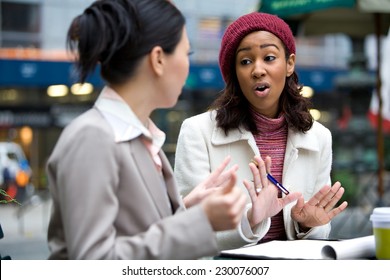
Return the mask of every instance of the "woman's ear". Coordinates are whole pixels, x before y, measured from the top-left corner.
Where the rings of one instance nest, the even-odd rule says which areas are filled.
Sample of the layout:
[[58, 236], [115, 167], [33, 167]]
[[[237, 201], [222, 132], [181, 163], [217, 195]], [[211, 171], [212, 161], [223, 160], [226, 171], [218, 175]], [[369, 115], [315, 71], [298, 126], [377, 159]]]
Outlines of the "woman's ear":
[[288, 59], [287, 62], [287, 77], [289, 77], [294, 73], [295, 67], [295, 58], [296, 58], [295, 54], [291, 54]]
[[155, 46], [151, 51], [149, 54], [150, 66], [151, 64], [152, 71], [153, 71], [159, 76], [163, 74], [164, 66], [164, 53], [163, 49], [159, 46]]

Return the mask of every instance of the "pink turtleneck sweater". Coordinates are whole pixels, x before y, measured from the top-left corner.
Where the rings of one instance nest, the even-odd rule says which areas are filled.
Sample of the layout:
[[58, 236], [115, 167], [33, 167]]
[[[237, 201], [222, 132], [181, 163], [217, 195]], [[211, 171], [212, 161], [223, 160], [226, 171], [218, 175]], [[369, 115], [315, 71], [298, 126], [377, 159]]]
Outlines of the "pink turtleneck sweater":
[[[284, 158], [287, 140], [288, 128], [284, 115], [280, 115], [277, 119], [271, 119], [259, 114], [253, 110], [251, 110], [259, 132], [258, 134], [254, 136], [257, 146], [263, 159], [267, 156], [270, 156], [272, 160], [272, 164], [270, 172], [278, 181], [282, 182], [282, 177]], [[278, 213], [278, 214], [271, 218], [271, 226], [268, 232], [260, 242], [265, 242], [273, 240], [286, 240], [287, 238], [285, 231], [283, 217], [283, 210]], [[280, 190], [277, 196], [281, 197], [282, 195]]]

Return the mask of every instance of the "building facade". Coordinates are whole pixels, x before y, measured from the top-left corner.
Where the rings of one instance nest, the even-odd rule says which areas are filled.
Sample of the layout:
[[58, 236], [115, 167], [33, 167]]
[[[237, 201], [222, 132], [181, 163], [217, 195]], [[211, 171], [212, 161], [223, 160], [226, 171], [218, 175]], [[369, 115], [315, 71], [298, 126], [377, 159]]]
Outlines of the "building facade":
[[[91, 106], [96, 99], [103, 84], [97, 72], [88, 81], [90, 85], [89, 94], [81, 94], [80, 88], [74, 91], [75, 83], [73, 67], [65, 50], [65, 40], [68, 27], [75, 16], [80, 14], [93, 0], [0, 0], [0, 141], [11, 141], [21, 144], [33, 170], [34, 185], [38, 188], [46, 188], [46, 179], [44, 169], [46, 161], [64, 126]], [[179, 128], [183, 119], [197, 113], [205, 111], [207, 107], [224, 86], [217, 63], [220, 41], [226, 26], [241, 15], [257, 10], [259, 0], [173, 0], [186, 17], [187, 27], [192, 49], [194, 53], [191, 57], [190, 73], [185, 87], [177, 105], [172, 110], [163, 110], [155, 112], [153, 117], [156, 122], [167, 134], [167, 144], [163, 147], [173, 162], [176, 141]], [[336, 91], [334, 82], [335, 78], [348, 72], [349, 62], [352, 47], [351, 42], [345, 35], [337, 34], [326, 36], [308, 38], [297, 36], [297, 70], [302, 83], [313, 88], [317, 100], [315, 105], [323, 112], [322, 121], [329, 124], [339, 112], [334, 99], [332, 94]], [[61, 90], [62, 95], [56, 93]]]

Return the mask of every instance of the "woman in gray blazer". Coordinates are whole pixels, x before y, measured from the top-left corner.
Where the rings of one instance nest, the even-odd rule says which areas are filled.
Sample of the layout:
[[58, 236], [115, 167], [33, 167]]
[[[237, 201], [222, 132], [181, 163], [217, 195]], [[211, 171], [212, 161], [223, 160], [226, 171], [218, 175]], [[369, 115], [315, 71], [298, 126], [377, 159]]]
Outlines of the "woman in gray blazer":
[[53, 200], [53, 207], [48, 232], [50, 259], [191, 259], [218, 254], [215, 232], [235, 228], [238, 224], [245, 205], [245, 194], [235, 185], [237, 165], [225, 171], [230, 159], [225, 159], [216, 171], [187, 197], [186, 206], [180, 197], [169, 162], [161, 148], [166, 135], [154, 125], [149, 116], [156, 108], [168, 108], [174, 106], [177, 101], [188, 74], [190, 46], [186, 32], [184, 17], [169, 0], [101, 0], [93, 3], [80, 15], [73, 20], [67, 35], [68, 46], [77, 56], [77, 69], [83, 83], [99, 64], [101, 75], [107, 85], [102, 91], [93, 108], [78, 117], [64, 129], [48, 161], [47, 168], [49, 187]]

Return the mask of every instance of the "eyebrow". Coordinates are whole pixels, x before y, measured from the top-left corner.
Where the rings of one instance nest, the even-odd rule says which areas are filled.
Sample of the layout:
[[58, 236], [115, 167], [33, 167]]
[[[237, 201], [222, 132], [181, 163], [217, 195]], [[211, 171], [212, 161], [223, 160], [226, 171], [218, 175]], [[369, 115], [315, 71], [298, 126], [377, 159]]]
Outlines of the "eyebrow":
[[[275, 44], [271, 43], [267, 44], [263, 44], [259, 46], [261, 50], [262, 49], [269, 47], [274, 47], [278, 49], [279, 51], [279, 47]], [[251, 49], [251, 47], [242, 47], [244, 48], [237, 49], [237, 50], [236, 54], [242, 51], [247, 51]]]

